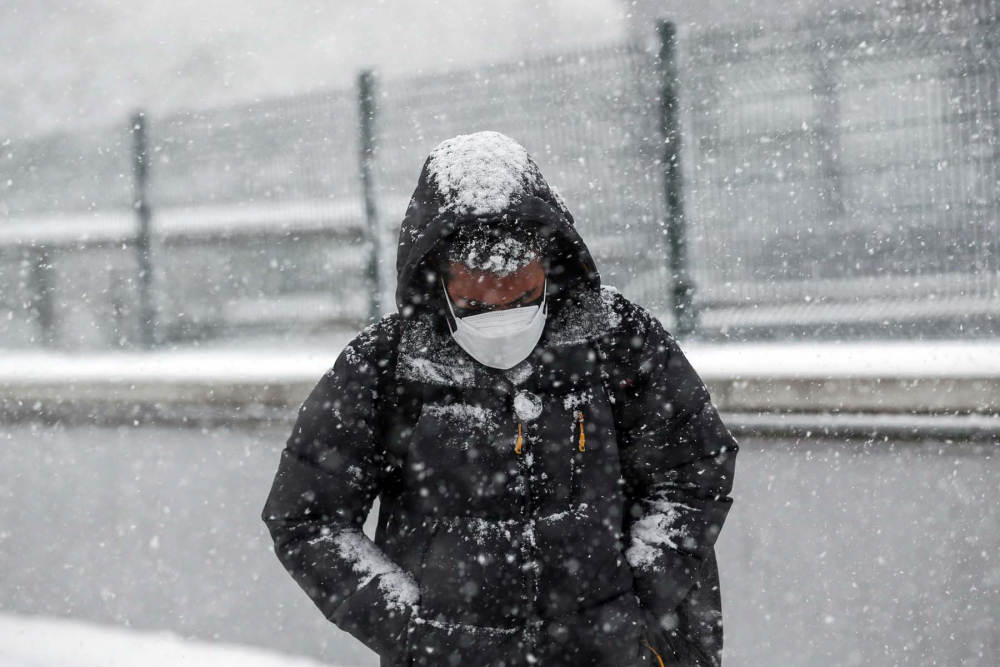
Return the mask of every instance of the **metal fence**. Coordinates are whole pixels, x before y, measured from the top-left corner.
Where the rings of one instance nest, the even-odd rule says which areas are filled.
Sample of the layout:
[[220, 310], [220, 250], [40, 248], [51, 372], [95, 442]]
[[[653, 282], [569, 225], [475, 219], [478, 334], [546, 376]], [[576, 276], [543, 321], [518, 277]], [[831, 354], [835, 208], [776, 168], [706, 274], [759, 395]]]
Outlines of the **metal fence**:
[[689, 152], [696, 176], [692, 179], [689, 216], [697, 230], [691, 234], [696, 299], [704, 327], [773, 327], [791, 322], [847, 325], [869, 322], [886, 335], [894, 323], [913, 336], [914, 326], [937, 320], [975, 327], [1000, 315], [1000, 64], [996, 14], [961, 24], [923, 16], [893, 26], [858, 20], [838, 24], [836, 31], [809, 29], [777, 35], [755, 30], [694, 36], [688, 44]]
[[[280, 332], [285, 337], [318, 335], [340, 323], [355, 326], [370, 316], [374, 267], [384, 310], [392, 310], [395, 235], [424, 158], [437, 143], [457, 134], [488, 128], [507, 133], [523, 143], [568, 202], [607, 282], [683, 329], [672, 315], [680, 300], [701, 336], [900, 335], [995, 333], [1000, 313], [1000, 74], [997, 18], [990, 14], [971, 20], [844, 21], [794, 30], [681, 33], [676, 57], [658, 45], [625, 44], [468, 70], [394, 79], [359, 77], [364, 86], [225, 108], [140, 117], [94, 131], [3, 143], [0, 170], [0, 346], [44, 344], [66, 348], [165, 344], [190, 339], [231, 338], [244, 332]], [[670, 122], [672, 109], [680, 132], [680, 163], [671, 162]]]

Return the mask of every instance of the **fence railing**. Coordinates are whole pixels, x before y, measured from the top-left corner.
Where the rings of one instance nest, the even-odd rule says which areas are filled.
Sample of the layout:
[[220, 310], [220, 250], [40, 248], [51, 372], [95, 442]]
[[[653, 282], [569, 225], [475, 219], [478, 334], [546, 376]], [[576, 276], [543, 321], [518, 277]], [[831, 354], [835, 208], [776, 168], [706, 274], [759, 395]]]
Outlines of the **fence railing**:
[[952, 327], [984, 331], [1000, 321], [1000, 89], [998, 20], [987, 15], [962, 23], [851, 21], [795, 31], [676, 32], [663, 26], [657, 48], [630, 43], [467, 70], [393, 79], [360, 74], [357, 87], [210, 110], [188, 110], [162, 116], [136, 115], [119, 124], [4, 144], [0, 173], [0, 339], [4, 348], [41, 343], [62, 347], [159, 344], [257, 330], [309, 336], [341, 322], [354, 326], [393, 305], [395, 235], [424, 158], [438, 142], [457, 134], [491, 128], [509, 134], [525, 145], [568, 202], [607, 282], [660, 315], [681, 335], [781, 335], [800, 330], [817, 335], [864, 329], [875, 335], [920, 335]]

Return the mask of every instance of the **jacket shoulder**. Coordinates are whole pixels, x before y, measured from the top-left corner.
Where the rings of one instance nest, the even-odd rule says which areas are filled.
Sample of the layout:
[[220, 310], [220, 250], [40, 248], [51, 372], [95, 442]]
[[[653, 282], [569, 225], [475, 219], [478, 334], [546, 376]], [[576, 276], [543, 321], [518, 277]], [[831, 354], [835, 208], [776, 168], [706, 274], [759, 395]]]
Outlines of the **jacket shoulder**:
[[674, 338], [656, 317], [645, 308], [630, 300], [613, 287], [601, 286], [601, 299], [609, 320], [610, 330], [607, 342], [613, 350], [622, 347], [628, 349], [636, 346], [638, 340], [644, 341], [649, 338], [662, 338], [667, 342]]
[[350, 366], [363, 370], [367, 367], [378, 369], [384, 369], [389, 362], [392, 355], [392, 351], [397, 348], [400, 336], [400, 317], [398, 313], [392, 313], [383, 316], [377, 321], [369, 325], [345, 346], [337, 363], [343, 361]]

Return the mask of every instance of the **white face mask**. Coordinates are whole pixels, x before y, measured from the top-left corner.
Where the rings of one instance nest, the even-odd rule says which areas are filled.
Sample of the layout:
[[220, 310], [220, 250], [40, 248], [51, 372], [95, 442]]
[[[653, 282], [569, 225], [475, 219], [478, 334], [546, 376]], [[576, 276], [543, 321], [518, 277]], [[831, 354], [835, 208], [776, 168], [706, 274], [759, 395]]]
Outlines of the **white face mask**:
[[442, 283], [448, 305], [456, 324], [452, 334], [459, 346], [475, 359], [486, 366], [499, 369], [510, 369], [528, 357], [541, 337], [547, 314], [545, 288], [541, 305], [519, 307], [483, 313], [462, 318], [456, 318], [447, 290]]

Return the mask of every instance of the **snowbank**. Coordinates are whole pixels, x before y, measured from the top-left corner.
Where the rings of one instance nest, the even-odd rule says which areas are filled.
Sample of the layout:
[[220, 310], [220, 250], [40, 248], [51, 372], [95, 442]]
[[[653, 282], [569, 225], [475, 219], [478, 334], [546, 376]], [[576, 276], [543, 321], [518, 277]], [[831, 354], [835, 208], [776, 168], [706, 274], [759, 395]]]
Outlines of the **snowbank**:
[[[704, 380], [737, 380], [747, 378], [1000, 378], [1000, 341], [940, 341], [839, 343], [746, 343], [726, 345], [682, 342], [682, 349]], [[99, 381], [123, 383], [150, 380], [219, 382], [234, 381], [260, 381], [283, 382], [313, 381], [332, 366], [342, 348], [353, 336], [345, 334], [342, 345], [327, 347], [257, 347], [165, 350], [150, 352], [121, 352], [77, 353], [0, 349], [0, 383]]]
[[0, 383], [94, 382], [125, 383], [158, 381], [165, 382], [278, 382], [315, 381], [332, 366], [341, 350], [350, 340], [351, 336], [345, 336], [342, 344], [332, 348], [299, 348], [284, 350], [272, 348], [250, 349], [183, 349], [146, 352], [112, 352], [78, 353], [47, 351], [0, 351]]
[[29, 617], [0, 613], [0, 667], [132, 667], [139, 664], [145, 667], [299, 667], [321, 667], [321, 663], [305, 659], [292, 657], [263, 649], [185, 640], [170, 632], [138, 631], [122, 627], [100, 626], [73, 620], [44, 617]]
[[1000, 378], [1000, 341], [931, 341], [851, 342], [746, 343], [729, 345], [682, 344], [682, 348], [703, 379], [786, 378]]

